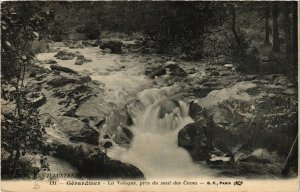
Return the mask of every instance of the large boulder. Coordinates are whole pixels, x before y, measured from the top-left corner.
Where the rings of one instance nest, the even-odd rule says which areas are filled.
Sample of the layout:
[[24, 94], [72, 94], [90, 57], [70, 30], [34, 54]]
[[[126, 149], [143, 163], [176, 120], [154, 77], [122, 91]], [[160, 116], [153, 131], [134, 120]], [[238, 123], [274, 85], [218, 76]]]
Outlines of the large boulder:
[[39, 108], [40, 113], [49, 113], [53, 115], [75, 117], [81, 120], [98, 115], [97, 110], [94, 114], [92, 110], [97, 106], [90, 107], [78, 115], [76, 114], [79, 108], [94, 96], [98, 94], [100, 90], [98, 86], [92, 83], [86, 83], [92, 80], [89, 76], [74, 75], [62, 72], [58, 75], [52, 73], [47, 76], [44, 86], [43, 92], [47, 97], [46, 103]]
[[154, 66], [150, 66], [146, 67], [145, 72], [144, 74], [149, 77], [151, 78], [155, 78], [156, 76], [158, 77], [167, 74], [174, 78], [180, 78], [187, 77], [188, 74], [187, 74], [185, 70], [181, 68], [178, 64], [172, 61], [169, 61], [164, 64], [165, 65], [159, 66], [159, 65]]
[[268, 150], [264, 149], [256, 149], [252, 151], [251, 154], [247, 155], [241, 155], [241, 158], [240, 156], [239, 161], [246, 162], [254, 162], [267, 164], [278, 161], [278, 157], [274, 154], [271, 154]]
[[88, 178], [116, 179], [125, 179], [144, 178], [143, 173], [137, 168], [131, 165], [123, 163], [119, 161], [113, 160], [107, 157], [105, 153], [101, 151], [97, 148], [93, 148], [87, 145], [76, 145], [56, 144], [52, 144], [52, 149], [54, 152], [54, 156], [64, 160], [68, 162], [75, 167], [76, 167], [81, 175]]
[[106, 120], [105, 124], [107, 128], [107, 133], [110, 135], [112, 135], [116, 133], [118, 128], [118, 126], [123, 125], [132, 125], [133, 123], [132, 119], [125, 108], [120, 110], [115, 110], [110, 113], [106, 118]]
[[197, 161], [202, 160], [208, 160], [209, 158], [209, 154], [214, 148], [213, 144], [214, 134], [214, 127], [213, 123], [211, 119], [207, 119], [203, 118], [195, 122], [187, 125], [181, 130], [179, 131], [178, 136], [178, 146], [185, 148], [191, 155], [193, 159], [193, 160]]
[[60, 71], [73, 74], [79, 74], [77, 72], [69, 68], [60, 66], [58, 65], [51, 65], [50, 68], [54, 71]]
[[113, 134], [112, 139], [118, 144], [124, 146], [128, 146], [132, 140], [133, 138], [133, 134], [130, 129], [125, 126], [122, 124], [118, 126], [117, 131]]
[[[207, 96], [206, 98], [198, 100], [203, 108], [205, 106], [207, 112], [212, 116], [214, 121], [216, 134], [214, 139], [214, 143], [216, 147], [226, 153], [234, 153], [238, 148], [238, 151], [250, 151], [254, 148], [263, 148], [268, 150], [277, 152], [279, 155], [286, 156], [293, 141], [293, 140], [297, 134], [297, 98], [292, 95], [288, 96], [276, 86], [265, 84], [260, 84], [256, 86], [248, 86], [250, 82], [245, 82], [243, 83], [239, 83], [230, 88], [223, 89], [219, 91], [214, 91]], [[282, 80], [284, 83], [284, 77], [277, 80]]]
[[203, 115], [203, 111], [204, 111], [202, 107], [195, 101], [190, 101], [189, 104], [189, 113], [190, 117], [191, 117], [195, 120], [196, 120], [200, 119]]
[[178, 77], [186, 77], [187, 75], [186, 71], [180, 67], [177, 63], [170, 61], [172, 62], [168, 61], [170, 62], [166, 62], [164, 68], [168, 70], [171, 76]]
[[57, 77], [59, 78], [55, 78], [47, 82], [47, 84], [53, 87], [60, 87], [64, 86], [68, 84], [73, 84], [81, 82], [77, 79], [73, 78], [61, 77]]
[[72, 117], [62, 116], [55, 116], [52, 121], [52, 122], [56, 124], [56, 128], [63, 133], [66, 137], [67, 138], [71, 138], [69, 137], [75, 136], [79, 134], [81, 130], [85, 129], [86, 125], [86, 124], [81, 121], [77, 119]]
[[111, 50], [111, 53], [115, 53], [118, 54], [122, 53], [122, 49], [123, 43], [119, 41], [115, 41], [111, 40], [113, 41], [102, 42], [100, 46], [101, 49], [105, 49], [107, 48]]
[[135, 117], [143, 108], [142, 104], [139, 102], [134, 102], [130, 105], [128, 104], [124, 107], [118, 110], [111, 111], [109, 115], [107, 115], [100, 130], [100, 134], [102, 139], [110, 138], [116, 143], [124, 147], [128, 147], [132, 140], [134, 135], [130, 129], [130, 126], [133, 125], [133, 121], [132, 117]]
[[46, 68], [35, 66], [37, 65], [32, 65], [34, 66], [30, 66], [29, 72], [30, 70], [29, 77], [36, 78], [38, 80], [42, 79], [40, 78], [42, 75], [43, 79], [46, 75], [47, 77], [47, 74], [51, 72], [51, 70]]
[[84, 48], [84, 46], [81, 40], [79, 41], [78, 41], [74, 43], [69, 44], [68, 47], [71, 49], [80, 49]]
[[79, 55], [78, 57], [77, 55], [77, 58], [75, 62], [75, 65], [81, 65], [88, 62], [92, 62], [92, 60], [90, 59], [85, 58], [83, 55]]
[[52, 59], [48, 59], [41, 62], [44, 64], [57, 64], [57, 61]]
[[78, 87], [73, 84], [76, 84], [82, 85], [82, 83], [86, 83], [91, 81], [92, 80], [91, 77], [87, 76], [82, 76], [77, 74], [66, 72], [62, 72], [58, 75], [54, 74], [52, 74], [46, 77], [45, 79], [48, 85], [52, 86], [50, 87], [59, 88], [65, 86], [69, 84], [72, 84], [77, 88]]
[[104, 50], [103, 48], [103, 52], [102, 50], [103, 54], [108, 53], [108, 54], [112, 53], [111, 49], [109, 48], [105, 48]]
[[66, 50], [61, 50], [63, 51], [59, 51], [56, 55], [53, 56], [56, 57], [57, 59], [66, 60], [70, 60], [74, 59], [75, 55], [74, 53], [70, 52], [69, 52]]
[[92, 118], [95, 122], [95, 124], [97, 124], [105, 120], [106, 116], [110, 113], [110, 111], [116, 107], [113, 103], [106, 102], [103, 98], [103, 97], [96, 96], [95, 93], [89, 97], [86, 101], [82, 102], [81, 102], [76, 111], [75, 115], [83, 119]]
[[40, 92], [31, 92], [26, 95], [26, 100], [30, 102], [32, 106], [32, 107], [37, 108], [41, 106], [46, 103], [46, 98], [44, 94]]
[[99, 135], [99, 131], [85, 123], [75, 118], [64, 116], [58, 116], [54, 117], [55, 121], [52, 122], [56, 123], [56, 128], [54, 126], [54, 129], [56, 129], [63, 134], [65, 138], [67, 138], [73, 141], [90, 143], [91, 144], [98, 145]]
[[166, 74], [166, 69], [161, 67], [153, 68], [147, 67], [145, 70], [145, 75], [148, 76], [153, 79], [154, 78], [156, 77], [154, 76], [158, 76], [158, 77]]
[[70, 140], [79, 142], [83, 142], [95, 145], [98, 145], [99, 143], [99, 131], [94, 128], [87, 126], [86, 126], [82, 129], [81, 129], [79, 133], [71, 137], [70, 136]]

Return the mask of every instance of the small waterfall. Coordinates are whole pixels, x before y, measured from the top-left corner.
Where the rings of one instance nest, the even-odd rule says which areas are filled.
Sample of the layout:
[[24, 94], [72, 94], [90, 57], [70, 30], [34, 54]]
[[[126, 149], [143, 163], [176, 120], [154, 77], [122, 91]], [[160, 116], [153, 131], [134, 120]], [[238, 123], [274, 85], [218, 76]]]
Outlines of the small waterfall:
[[118, 159], [124, 162], [132, 164], [138, 167], [144, 174], [146, 178], [158, 178], [194, 177], [203, 175], [207, 176], [209, 171], [205, 171], [203, 167], [194, 163], [186, 150], [182, 148], [178, 147], [178, 132], [186, 125], [194, 121], [188, 116], [188, 105], [182, 101], [170, 100], [166, 92], [156, 89], [151, 89], [140, 93], [140, 101], [146, 106], [145, 110], [143, 111], [134, 118], [134, 124], [131, 128], [134, 134], [131, 146], [126, 152], [121, 153]]

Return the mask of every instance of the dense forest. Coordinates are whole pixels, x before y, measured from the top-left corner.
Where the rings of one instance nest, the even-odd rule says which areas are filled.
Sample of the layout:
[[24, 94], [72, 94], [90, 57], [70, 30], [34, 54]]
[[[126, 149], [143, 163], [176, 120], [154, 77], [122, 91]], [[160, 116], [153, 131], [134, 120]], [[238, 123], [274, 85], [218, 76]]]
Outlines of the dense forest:
[[[43, 2], [14, 3], [4, 3], [2, 7], [3, 13], [2, 19], [3, 31], [2, 40], [10, 45], [4, 44], [10, 48], [15, 41], [19, 41], [24, 35], [29, 42], [36, 38], [54, 41], [62, 41], [65, 36], [76, 33], [84, 33], [88, 39], [97, 39], [102, 31], [120, 32], [131, 36], [135, 33], [142, 33], [144, 38], [143, 43], [149, 43], [154, 50], [143, 50], [147, 52], [151, 51], [157, 53], [177, 55], [181, 56], [185, 59], [197, 60], [222, 56], [222, 63], [233, 60], [245, 73], [257, 72], [259, 60], [266, 55], [272, 60], [276, 61], [280, 72], [290, 73], [291, 77], [295, 77], [297, 62], [297, 2], [282, 2], [278, 3], [266, 2], [227, 2], [223, 3], [215, 2], [97, 2], [60, 2], [52, 3]], [[18, 25], [10, 26], [10, 23], [24, 23], [24, 26]], [[20, 34], [11, 34], [15, 30], [20, 31]], [[7, 65], [2, 65], [4, 73]]]
[[[101, 2], [97, 1], [85, 2], [8, 2], [1, 2], [1, 141], [2, 177], [7, 179], [35, 177], [42, 169], [49, 169], [49, 156], [64, 160], [78, 168], [80, 174], [86, 177], [110, 178], [115, 177], [143, 177], [143, 173], [135, 166], [123, 164], [121, 159], [114, 160], [107, 156], [106, 149], [115, 143], [122, 145], [118, 140], [118, 135], [114, 131], [103, 134], [102, 127], [117, 126], [134, 123], [112, 111], [121, 111], [120, 107], [110, 103], [101, 106], [103, 111], [91, 115], [95, 124], [91, 125], [90, 117], [78, 114], [80, 107], [95, 95], [105, 99], [104, 89], [89, 76], [80, 77], [81, 73], [56, 64], [56, 59], [71, 60], [77, 57], [76, 62], [92, 62], [82, 56], [60, 50], [54, 50], [53, 46], [62, 44], [70, 50], [84, 49], [88, 46], [103, 50], [103, 55], [118, 53], [123, 57], [134, 54], [144, 57], [159, 57], [161, 63], [169, 63], [164, 67], [151, 63], [145, 67], [144, 75], [156, 84], [160, 84], [160, 77], [168, 74], [173, 77], [166, 80], [165, 86], [176, 86], [182, 83], [191, 84], [189, 88], [181, 89], [189, 105], [190, 115], [195, 122], [187, 125], [178, 134], [178, 145], [188, 151], [195, 162], [206, 160], [215, 169], [235, 170], [230, 175], [240, 175], [250, 172], [254, 174], [293, 175], [297, 174], [296, 146], [298, 130], [297, 124], [298, 64], [298, 21], [297, 2], [212, 2], [208, 1], [174, 2], [152, 2], [148, 1], [128, 2]], [[195, 107], [190, 100], [205, 98], [212, 91], [230, 87], [236, 80], [241, 79], [262, 85], [248, 90], [250, 96], [266, 91], [269, 96], [262, 96], [263, 102], [224, 102], [218, 110], [240, 111], [224, 123], [222, 129], [213, 116], [216, 110], [201, 110], [200, 118]], [[55, 114], [56, 124], [63, 126], [79, 124], [84, 127], [78, 135], [72, 135], [71, 140], [76, 140], [75, 144], [49, 142], [47, 127], [54, 125], [44, 118], [55, 116], [46, 109], [41, 114], [42, 109], [51, 98], [67, 98], [65, 110], [73, 104], [77, 106], [62, 114]], [[260, 165], [246, 164], [237, 164], [234, 150], [227, 146], [238, 146], [246, 155], [258, 148], [263, 148], [278, 154], [280, 160], [270, 163], [268, 169], [261, 173], [255, 173], [264, 166], [264, 160], [258, 158], [252, 161]], [[55, 60], [48, 60], [51, 70], [43, 66], [43, 62], [37, 58], [39, 53], [57, 53]], [[230, 157], [230, 162], [213, 164], [208, 156], [220, 154], [221, 150], [224, 157]], [[193, 84], [191, 79], [200, 73], [200, 68], [206, 69], [209, 78]], [[21, 158], [29, 154], [40, 155], [39, 167], [28, 164], [28, 159]], [[252, 120], [240, 122], [229, 122], [249, 113], [257, 115]], [[126, 147], [135, 136], [129, 129], [123, 128], [122, 135], [126, 135]], [[192, 144], [181, 138], [191, 138], [197, 141], [197, 147]], [[263, 117], [269, 118], [268, 113], [273, 110], [276, 115], [267, 121]], [[93, 151], [95, 146], [105, 149], [104, 153]], [[82, 86], [61, 89], [69, 84], [77, 84]], [[101, 145], [99, 138], [112, 140]], [[58, 122], [60, 118], [70, 117], [69, 122], [64, 121]], [[215, 81], [214, 76], [225, 76], [222, 80]], [[167, 106], [180, 105], [172, 100], [171, 104], [167, 102]], [[71, 74], [72, 78], [60, 77], [66, 73]], [[189, 73], [185, 66], [186, 65], [195, 71]], [[126, 44], [118, 39], [135, 42]], [[268, 84], [281, 87], [262, 87]], [[124, 63], [120, 70], [128, 69]], [[291, 89], [296, 92], [281, 93]], [[161, 107], [160, 110], [171, 111], [167, 108]], [[208, 131], [209, 127], [217, 127], [213, 130]], [[103, 113], [103, 117], [93, 117]], [[42, 94], [44, 99], [37, 100]], [[129, 102], [123, 105], [127, 109]], [[96, 128], [86, 130], [88, 126]], [[49, 99], [44, 89], [49, 92]], [[82, 162], [75, 159], [82, 157]], [[66, 54], [60, 58], [59, 53]], [[103, 171], [94, 172], [96, 168]], [[105, 42], [105, 38], [113, 39]], [[37, 86], [32, 84], [37, 80]], [[232, 129], [224, 128], [230, 125]]]

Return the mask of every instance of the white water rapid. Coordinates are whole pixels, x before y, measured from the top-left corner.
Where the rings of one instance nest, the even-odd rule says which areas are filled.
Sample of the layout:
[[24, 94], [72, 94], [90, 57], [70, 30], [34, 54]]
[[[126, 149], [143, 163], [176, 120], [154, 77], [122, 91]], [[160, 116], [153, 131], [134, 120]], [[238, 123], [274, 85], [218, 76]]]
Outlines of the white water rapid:
[[[211, 175], [211, 170], [209, 171], [204, 167], [193, 163], [192, 159], [185, 149], [178, 147], [178, 132], [186, 125], [194, 121], [188, 116], [188, 105], [181, 101], [169, 100], [161, 90], [155, 89], [151, 89], [145, 91], [140, 94], [140, 101], [146, 106], [145, 110], [138, 114], [134, 120], [134, 124], [131, 128], [134, 134], [131, 146], [127, 151], [120, 154], [116, 158], [124, 162], [132, 164], [139, 168], [144, 174], [147, 179], [152, 178], [157, 178], [196, 177], [207, 176]], [[163, 109], [169, 111], [164, 117], [160, 118], [161, 110]]]

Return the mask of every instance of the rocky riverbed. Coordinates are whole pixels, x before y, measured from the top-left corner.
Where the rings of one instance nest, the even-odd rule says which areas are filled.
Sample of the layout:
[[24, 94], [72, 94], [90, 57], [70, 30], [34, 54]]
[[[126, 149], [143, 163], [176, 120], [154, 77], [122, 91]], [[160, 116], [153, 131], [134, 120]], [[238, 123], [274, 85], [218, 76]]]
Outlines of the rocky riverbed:
[[[51, 43], [49, 52], [38, 54], [34, 65], [29, 69], [24, 82], [29, 92], [28, 98], [39, 112], [40, 122], [44, 128], [44, 134], [47, 151], [48, 170], [41, 169], [39, 162], [43, 157], [30, 153], [23, 158], [23, 162], [28, 164], [31, 176], [40, 171], [51, 172], [69, 172], [76, 173], [82, 177], [95, 178], [139, 178], [161, 176], [199, 176], [210, 176], [279, 177], [284, 161], [297, 133], [297, 87], [289, 82], [288, 78], [281, 74], [259, 75], [243, 75], [236, 72], [231, 64], [208, 62], [188, 62], [175, 57], [153, 54], [142, 54], [132, 41], [119, 41], [119, 43], [105, 43], [99, 49], [97, 42]], [[4, 100], [2, 113], [7, 121], [15, 104]], [[7, 92], [13, 91], [11, 86], [3, 84], [3, 89]], [[54, 168], [59, 164], [68, 164], [63, 168]], [[291, 175], [297, 174], [292, 171]]]

